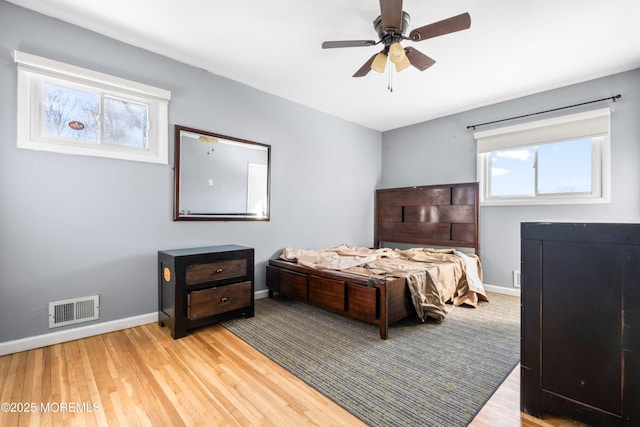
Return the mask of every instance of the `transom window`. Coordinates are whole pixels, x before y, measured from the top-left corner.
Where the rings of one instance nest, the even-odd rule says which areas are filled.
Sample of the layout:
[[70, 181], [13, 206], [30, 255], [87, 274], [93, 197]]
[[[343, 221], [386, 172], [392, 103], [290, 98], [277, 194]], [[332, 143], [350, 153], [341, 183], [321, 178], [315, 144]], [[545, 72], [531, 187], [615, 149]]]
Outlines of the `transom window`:
[[170, 93], [164, 90], [123, 79], [20, 52], [14, 51], [14, 59], [18, 65], [18, 147], [30, 149], [115, 158], [168, 164], [168, 123], [167, 112]]
[[478, 145], [478, 179], [481, 184], [481, 204], [486, 205], [552, 204], [599, 203], [609, 202], [609, 108], [481, 132], [475, 134]]

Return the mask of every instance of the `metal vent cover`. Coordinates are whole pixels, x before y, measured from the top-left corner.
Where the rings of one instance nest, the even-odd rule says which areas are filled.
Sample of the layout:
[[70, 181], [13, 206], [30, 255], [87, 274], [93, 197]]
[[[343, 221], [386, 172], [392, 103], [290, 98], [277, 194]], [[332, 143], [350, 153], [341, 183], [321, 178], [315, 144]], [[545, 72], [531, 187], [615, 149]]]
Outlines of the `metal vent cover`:
[[99, 295], [49, 302], [49, 328], [57, 327], [99, 319]]

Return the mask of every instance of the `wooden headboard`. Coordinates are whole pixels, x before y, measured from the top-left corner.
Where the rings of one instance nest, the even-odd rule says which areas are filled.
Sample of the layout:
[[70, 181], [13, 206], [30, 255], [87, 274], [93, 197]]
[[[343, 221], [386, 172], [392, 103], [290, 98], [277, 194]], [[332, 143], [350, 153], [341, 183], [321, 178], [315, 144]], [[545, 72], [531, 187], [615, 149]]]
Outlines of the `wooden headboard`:
[[375, 232], [374, 241], [375, 248], [381, 247], [382, 242], [418, 244], [418, 245], [463, 248], [473, 248], [479, 256], [479, 182], [467, 183], [384, 189], [376, 190]]

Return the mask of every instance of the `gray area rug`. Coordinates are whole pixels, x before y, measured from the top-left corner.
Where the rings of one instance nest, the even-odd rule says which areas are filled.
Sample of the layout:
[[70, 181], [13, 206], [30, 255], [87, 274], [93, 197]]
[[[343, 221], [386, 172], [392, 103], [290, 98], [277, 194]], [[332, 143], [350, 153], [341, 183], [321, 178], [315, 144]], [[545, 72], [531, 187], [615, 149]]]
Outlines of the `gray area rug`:
[[240, 338], [371, 426], [466, 426], [474, 417], [519, 361], [520, 317], [520, 298], [489, 293], [490, 302], [478, 308], [454, 307], [441, 323], [419, 323], [417, 319], [409, 318], [389, 327], [388, 340], [380, 340], [377, 326], [353, 320], [284, 298], [256, 299], [255, 317], [249, 319], [239, 318], [224, 322], [224, 326]]

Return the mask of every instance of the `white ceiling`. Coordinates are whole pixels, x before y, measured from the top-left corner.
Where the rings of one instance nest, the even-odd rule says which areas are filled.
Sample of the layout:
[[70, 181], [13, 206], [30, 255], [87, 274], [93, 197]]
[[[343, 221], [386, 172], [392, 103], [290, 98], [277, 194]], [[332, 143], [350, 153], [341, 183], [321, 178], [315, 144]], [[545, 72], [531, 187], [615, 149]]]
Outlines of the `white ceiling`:
[[[361, 78], [351, 77], [381, 46], [322, 50], [321, 43], [326, 40], [378, 39], [372, 22], [380, 13], [379, 0], [10, 0], [10, 2], [172, 58], [372, 129], [384, 131], [549, 89], [640, 67], [640, 0], [405, 0], [403, 9], [411, 15], [409, 30], [465, 12], [471, 13], [471, 29], [415, 43], [405, 40], [404, 46], [411, 45], [438, 62], [423, 73], [412, 67], [393, 75], [393, 93], [387, 90], [389, 75], [372, 72]], [[592, 99], [585, 93], [585, 102]]]

